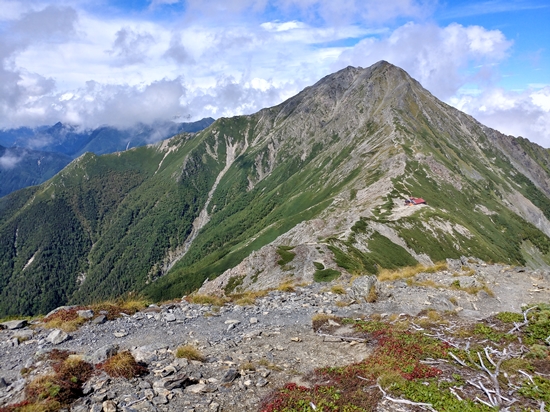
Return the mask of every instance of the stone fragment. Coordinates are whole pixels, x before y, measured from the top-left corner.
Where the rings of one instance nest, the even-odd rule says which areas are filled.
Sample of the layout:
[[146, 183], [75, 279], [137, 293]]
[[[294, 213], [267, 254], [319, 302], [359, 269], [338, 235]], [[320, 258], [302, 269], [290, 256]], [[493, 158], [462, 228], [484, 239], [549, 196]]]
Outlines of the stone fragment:
[[164, 405], [168, 403], [168, 400], [166, 396], [162, 395], [158, 395], [152, 399], [152, 403], [156, 405]]
[[164, 315], [164, 320], [167, 322], [172, 322], [176, 321], [176, 316], [172, 313], [168, 313]]
[[94, 315], [94, 314], [93, 310], [80, 310], [76, 312], [78, 316], [84, 319], [92, 319]]
[[218, 412], [220, 408], [220, 404], [216, 403], [217, 402], [212, 402], [209, 406], [209, 410], [213, 412]]
[[435, 296], [430, 299], [430, 303], [432, 308], [438, 311], [450, 311], [454, 310], [454, 306], [450, 300], [447, 297], [443, 296]]
[[256, 385], [258, 387], [263, 387], [267, 385], [268, 383], [267, 379], [261, 378], [257, 380]]
[[117, 405], [115, 402], [111, 400], [107, 400], [102, 403], [103, 408], [103, 412], [116, 412], [117, 410]]
[[152, 385], [147, 381], [142, 380], [142, 381], [139, 382], [138, 387], [141, 389], [148, 389], [152, 388]]
[[89, 400], [85, 398], [80, 398], [72, 404], [70, 408], [70, 412], [88, 412], [89, 410], [88, 403], [89, 405]]
[[236, 325], [242, 323], [238, 320], [234, 320], [233, 318], [233, 320], [229, 319], [231, 320], [226, 320], [224, 323], [228, 325]]
[[171, 390], [175, 388], [185, 387], [195, 383], [199, 380], [192, 377], [185, 373], [181, 373], [176, 375], [165, 378], [154, 382], [152, 387], [155, 389], [162, 389]]
[[0, 329], [2, 328], [10, 330], [22, 329], [28, 325], [28, 322], [25, 320], [13, 320], [11, 321], [7, 321], [0, 324], [1, 325]]
[[158, 357], [154, 351], [147, 350], [145, 347], [140, 347], [131, 350], [132, 355], [133, 355], [136, 360], [136, 361], [141, 362], [150, 363], [157, 360]]
[[93, 364], [97, 364], [100, 363], [117, 354], [118, 350], [118, 345], [112, 344], [108, 344], [98, 349], [91, 355], [90, 359]]
[[115, 332], [113, 334], [116, 338], [120, 338], [124, 337], [128, 335], [128, 332], [123, 330]]
[[0, 389], [5, 388], [8, 386], [4, 378], [0, 377]]
[[249, 320], [250, 324], [254, 324], [258, 323], [258, 319], [255, 317], [251, 317]]
[[107, 320], [106, 316], [104, 315], [100, 315], [91, 321], [92, 323], [97, 325], [105, 323]]
[[270, 375], [271, 371], [267, 369], [261, 368], [260, 370], [259, 368], [257, 372], [260, 374], [261, 377], [266, 378]]
[[96, 404], [98, 403], [94, 404], [93, 404], [89, 410], [89, 412], [102, 412], [103, 408], [101, 404]]
[[108, 397], [107, 396], [105, 393], [101, 393], [99, 394], [95, 394], [91, 396], [91, 400], [95, 402], [102, 402], [106, 401]]
[[222, 378], [222, 383], [230, 383], [240, 376], [239, 372], [236, 370], [232, 368], [231, 368], [229, 369], [228, 369]]
[[207, 391], [207, 385], [205, 384], [199, 383], [197, 384], [191, 385], [186, 387], [186, 391], [189, 393], [197, 394], [202, 393], [206, 393]]
[[57, 329], [55, 329], [47, 336], [46, 340], [51, 343], [55, 345], [62, 343], [69, 339], [69, 335], [65, 332], [61, 330]]

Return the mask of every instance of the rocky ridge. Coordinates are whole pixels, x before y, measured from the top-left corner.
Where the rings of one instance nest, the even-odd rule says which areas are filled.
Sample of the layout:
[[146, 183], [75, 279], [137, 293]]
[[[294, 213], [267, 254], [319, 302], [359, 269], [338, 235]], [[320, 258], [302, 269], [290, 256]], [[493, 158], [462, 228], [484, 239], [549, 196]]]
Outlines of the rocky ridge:
[[[371, 344], [356, 337], [350, 328], [338, 325], [326, 334], [312, 329], [312, 317], [319, 313], [354, 318], [376, 313], [383, 317], [403, 313], [416, 316], [425, 309], [456, 313], [465, 322], [474, 322], [500, 311], [521, 311], [522, 305], [550, 301], [550, 273], [500, 265], [487, 265], [477, 260], [464, 258], [459, 260], [447, 260], [447, 269], [432, 273], [422, 272], [409, 279], [380, 282], [373, 276], [296, 286], [291, 293], [274, 289], [251, 305], [226, 304], [218, 308], [208, 305], [191, 304], [186, 299], [149, 307], [132, 315], [105, 322], [105, 316], [96, 317], [73, 333], [44, 329], [40, 321], [12, 321], [3, 323], [4, 330], [0, 330], [0, 407], [22, 401], [25, 387], [30, 381], [52, 369], [43, 356], [54, 349], [67, 350], [82, 356], [88, 362], [97, 365], [116, 352], [128, 350], [149, 369], [145, 375], [130, 380], [109, 377], [103, 372], [94, 374], [83, 388], [83, 396], [70, 406], [70, 411], [251, 411], [258, 410], [262, 398], [285, 383], [292, 382], [307, 386], [309, 373], [318, 367], [350, 364], [364, 359], [372, 350]], [[194, 345], [204, 356], [203, 362], [174, 357], [176, 349], [183, 344]], [[395, 410], [396, 406], [381, 402], [378, 411]], [[82, 310], [81, 317], [94, 317], [93, 313]], [[339, 289], [330, 286], [342, 286], [346, 293], [334, 293]]]

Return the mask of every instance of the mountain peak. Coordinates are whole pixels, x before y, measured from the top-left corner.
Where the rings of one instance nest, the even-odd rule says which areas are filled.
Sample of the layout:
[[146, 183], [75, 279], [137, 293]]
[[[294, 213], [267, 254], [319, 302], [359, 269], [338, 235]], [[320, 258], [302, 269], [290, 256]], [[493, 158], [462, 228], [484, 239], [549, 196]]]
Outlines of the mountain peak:
[[[0, 314], [45, 313], [57, 305], [116, 297], [134, 289], [160, 300], [182, 295], [223, 273], [229, 284], [224, 292], [266, 287], [277, 288], [279, 282], [292, 278], [295, 282], [377, 273], [380, 267], [389, 269], [466, 256], [514, 265], [532, 262], [550, 267], [550, 199], [539, 188], [550, 188], [549, 155], [520, 140], [516, 147], [467, 115], [439, 101], [401, 69], [383, 60], [367, 68], [349, 67], [326, 77], [279, 105], [248, 116], [220, 119], [197, 135], [179, 135], [163, 143], [106, 156], [94, 156], [72, 164], [52, 180], [31, 191], [17, 193], [0, 202], [0, 284], [7, 285], [0, 293]], [[405, 206], [405, 198], [422, 197], [428, 205]], [[292, 265], [278, 263], [293, 258]]]

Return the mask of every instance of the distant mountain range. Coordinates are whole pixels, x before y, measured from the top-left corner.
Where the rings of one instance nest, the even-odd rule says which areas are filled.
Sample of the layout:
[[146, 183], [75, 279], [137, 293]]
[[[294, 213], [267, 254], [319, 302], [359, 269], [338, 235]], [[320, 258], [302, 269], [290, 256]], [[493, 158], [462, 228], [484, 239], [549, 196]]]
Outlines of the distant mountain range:
[[[550, 267], [550, 152], [526, 139], [503, 135], [434, 97], [402, 69], [382, 61], [368, 68], [349, 67], [324, 78], [283, 103], [248, 116], [222, 118], [195, 135], [180, 134], [168, 140], [114, 154], [81, 156], [49, 181], [13, 193], [0, 199], [0, 314], [42, 314], [62, 304], [90, 302], [120, 296], [130, 291], [143, 293], [156, 300], [179, 297], [201, 286], [207, 279], [226, 278], [225, 290], [252, 288], [273, 278], [299, 282], [305, 273], [319, 273], [318, 279], [332, 278], [341, 274], [377, 274], [381, 270], [466, 256], [511, 265]], [[411, 197], [425, 199], [426, 205], [405, 205]]]
[[127, 150], [127, 149], [157, 142], [180, 133], [193, 133], [204, 129], [215, 121], [211, 118], [206, 118], [199, 121], [188, 123], [158, 122], [152, 125], [139, 124], [131, 128], [121, 129], [106, 126], [91, 130], [81, 130], [77, 127], [58, 123], [52, 126], [44, 126], [32, 129], [28, 128], [9, 129], [0, 131], [0, 146], [4, 151], [0, 152], [0, 197], [19, 189], [46, 181], [58, 172], [72, 160], [86, 152], [91, 152], [95, 154], [104, 154]]

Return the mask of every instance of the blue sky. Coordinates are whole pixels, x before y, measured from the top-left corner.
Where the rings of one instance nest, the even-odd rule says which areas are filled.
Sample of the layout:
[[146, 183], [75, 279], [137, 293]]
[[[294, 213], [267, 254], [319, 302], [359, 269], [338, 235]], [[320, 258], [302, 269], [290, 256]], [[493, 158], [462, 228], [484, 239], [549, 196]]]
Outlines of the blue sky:
[[402, 67], [440, 99], [472, 115], [483, 123], [508, 134], [521, 135], [550, 148], [550, 2], [541, 0], [494, 1], [377, 0], [131, 0], [0, 0], [0, 119], [0, 128], [51, 124], [60, 121], [90, 128], [105, 124], [124, 127], [139, 121], [149, 123], [165, 119], [184, 120], [252, 113], [264, 107], [277, 104], [326, 75], [349, 65], [366, 67], [382, 59]]

